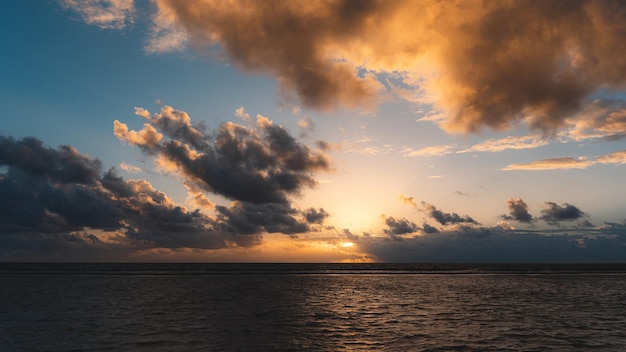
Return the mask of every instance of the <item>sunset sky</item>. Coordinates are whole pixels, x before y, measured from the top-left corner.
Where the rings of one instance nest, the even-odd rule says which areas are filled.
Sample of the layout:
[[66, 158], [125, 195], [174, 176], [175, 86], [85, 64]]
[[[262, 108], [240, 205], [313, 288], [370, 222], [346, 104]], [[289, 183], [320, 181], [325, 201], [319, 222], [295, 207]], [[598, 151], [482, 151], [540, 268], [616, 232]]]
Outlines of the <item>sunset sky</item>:
[[53, 0], [0, 2], [5, 18], [0, 25], [0, 96], [4, 112], [0, 124], [0, 261], [121, 261], [428, 262], [626, 262], [626, 3], [605, 1], [365, 1]]

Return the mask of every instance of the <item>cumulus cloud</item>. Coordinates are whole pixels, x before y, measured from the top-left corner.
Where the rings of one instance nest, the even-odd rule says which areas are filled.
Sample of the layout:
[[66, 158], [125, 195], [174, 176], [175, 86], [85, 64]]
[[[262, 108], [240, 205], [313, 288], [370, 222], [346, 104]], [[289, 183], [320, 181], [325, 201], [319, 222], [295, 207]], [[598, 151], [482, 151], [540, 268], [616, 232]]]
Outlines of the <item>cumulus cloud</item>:
[[[219, 194], [234, 200], [259, 204], [266, 203], [288, 203], [288, 195], [297, 195], [303, 188], [315, 186], [314, 172], [331, 171], [331, 163], [329, 157], [321, 149], [313, 149], [297, 142], [286, 129], [263, 116], [257, 115], [257, 127], [248, 127], [230, 122], [224, 123], [210, 136], [205, 135], [199, 126], [193, 126], [187, 113], [164, 106], [161, 112], [147, 118], [148, 122], [141, 131], [129, 131], [126, 125], [118, 121], [114, 123], [114, 134], [121, 140], [140, 147], [145, 153], [163, 158], [172, 166], [170, 171], [177, 172], [186, 179], [206, 191]], [[143, 143], [132, 136], [155, 135], [157, 129], [168, 137], [156, 143], [148, 142]], [[142, 118], [146, 119], [145, 113], [140, 109]]]
[[419, 226], [412, 222], [404, 218], [397, 219], [393, 217], [384, 217], [385, 225], [386, 223], [386, 227], [383, 232], [388, 235], [401, 235], [413, 233], [420, 230]]
[[447, 213], [437, 209], [434, 205], [429, 204], [425, 202], [421, 202], [424, 211], [432, 218], [442, 225], [448, 225], [468, 223], [471, 224], [479, 224], [468, 215], [462, 216], [456, 213]]
[[90, 235], [91, 230], [109, 233], [109, 241], [121, 246], [122, 238], [131, 242], [133, 246], [167, 246], [176, 247], [195, 246], [201, 248], [221, 247], [225, 245], [225, 236], [217, 235], [211, 231], [211, 220], [198, 212], [192, 212], [175, 204], [167, 195], [154, 189], [150, 183], [144, 180], [124, 180], [112, 170], [102, 173], [100, 161], [79, 153], [75, 148], [64, 146], [57, 148], [47, 148], [38, 140], [32, 137], [16, 140], [6, 137], [0, 137], [0, 164], [8, 167], [7, 172], [0, 175], [1, 212], [0, 219], [0, 232], [4, 240], [16, 241], [18, 236], [23, 246], [38, 241], [45, 237], [45, 241], [90, 240], [84, 243], [100, 243], [103, 239]]
[[305, 210], [303, 214], [308, 223], [315, 224], [322, 224], [324, 221], [330, 214], [328, 213], [323, 209], [322, 208], [318, 209], [312, 208], [308, 208], [310, 209]]
[[[156, 248], [183, 248], [212, 249], [253, 246], [261, 242], [263, 233], [272, 232], [291, 234], [318, 230], [328, 214], [324, 209], [311, 208], [304, 211], [293, 208], [284, 197], [281, 202], [258, 204], [236, 201], [229, 206], [214, 206], [198, 187], [198, 182], [183, 182], [190, 189], [191, 204], [215, 210], [215, 217], [210, 216], [199, 210], [190, 210], [176, 203], [166, 194], [156, 189], [147, 180], [124, 180], [113, 168], [103, 173], [101, 161], [80, 153], [72, 146], [47, 147], [38, 139], [29, 137], [18, 140], [0, 136], [0, 165], [3, 171], [0, 175], [0, 215], [0, 258], [25, 258], [31, 255], [61, 254], [76, 251], [83, 253], [125, 253]], [[186, 124], [179, 124], [177, 131], [169, 131], [169, 124], [163, 130], [190, 143], [198, 141]], [[151, 152], [161, 143], [154, 144], [152, 139], [129, 133], [119, 135], [125, 136]], [[307, 166], [288, 158], [291, 169], [300, 170]], [[89, 259], [87, 254], [71, 258]], [[156, 125], [165, 123], [156, 119]], [[277, 137], [271, 140], [283, 141]]]
[[525, 262], [551, 263], [558, 262], [584, 263], [589, 262], [623, 262], [626, 258], [626, 253], [623, 249], [626, 245], [626, 232], [623, 224], [611, 224], [602, 229], [575, 229], [578, 234], [556, 234], [546, 235], [539, 231], [528, 231], [524, 232], [496, 227], [470, 227], [464, 226], [451, 230], [411, 237], [388, 236], [353, 236], [352, 241], [363, 251], [370, 254], [375, 260], [386, 262], [440, 262], [444, 263]]
[[486, 126], [498, 129], [508, 128], [524, 120], [532, 127], [548, 132], [564, 125], [584, 107], [593, 103], [589, 98], [600, 89], [622, 89], [626, 83], [626, 61], [622, 44], [625, 40], [626, 6], [619, 2], [601, 1], [493, 2], [467, 1], [461, 3], [430, 1], [309, 1], [305, 3], [242, 1], [229, 2], [206, 0], [155, 0], [158, 8], [152, 40], [171, 42], [171, 33], [184, 33], [195, 48], [217, 47], [228, 59], [243, 71], [270, 73], [279, 81], [283, 95], [293, 91], [305, 107], [324, 109], [346, 106], [360, 106], [376, 100], [383, 85], [375, 77], [393, 73], [401, 78], [402, 91], [423, 92], [444, 115], [440, 125], [449, 131], [473, 132]]
[[[189, 192], [188, 203], [196, 205], [203, 209], [215, 210], [216, 216], [212, 224], [218, 232], [248, 235], [270, 233], [294, 234], [318, 230], [329, 215], [323, 208], [296, 209], [292, 206], [290, 196], [299, 195], [304, 188], [316, 186], [315, 173], [331, 170], [331, 161], [322, 148], [314, 149], [300, 143], [283, 127], [274, 123], [267, 117], [257, 114], [255, 126], [247, 126], [230, 122], [224, 123], [211, 134], [207, 133], [201, 125], [194, 124], [188, 114], [166, 105], [157, 113], [153, 114], [142, 108], [136, 108], [135, 113], [147, 122], [141, 131], [129, 131], [125, 124], [115, 120], [114, 133], [120, 140], [139, 147], [146, 155], [154, 156], [160, 169], [178, 175]], [[215, 205], [206, 197], [206, 193], [221, 195], [233, 201], [229, 206]], [[247, 241], [246, 246], [260, 242], [260, 237], [238, 237], [237, 242]], [[155, 142], [148, 138], [129, 139], [134, 136], [151, 135], [157, 133], [164, 137]], [[252, 120], [242, 107], [234, 113], [251, 124]]]
[[587, 215], [576, 206], [566, 203], [561, 206], [553, 202], [545, 202], [546, 207], [541, 210], [542, 216], [540, 218], [550, 224], [555, 225], [562, 221], [570, 221], [577, 220], [582, 218]]
[[135, 11], [134, 4], [134, 0], [60, 0], [61, 5], [66, 8], [73, 10], [81, 16], [82, 20], [89, 24], [97, 26], [104, 29], [122, 29], [128, 24], [133, 23], [133, 18]]
[[[623, 89], [626, 84], [626, 61], [622, 44], [625, 40], [626, 4], [608, 1], [486, 2], [475, 0], [460, 4], [436, 1], [415, 2], [408, 0], [388, 2], [371, 0], [309, 1], [305, 4], [286, 2], [198, 0], [153, 0], [155, 12], [150, 16], [152, 25], [145, 48], [148, 53], [177, 52], [190, 47], [202, 51], [208, 48], [220, 51], [219, 56], [245, 72], [269, 73], [277, 79], [283, 96], [297, 98], [305, 107], [325, 110], [343, 107], [369, 107], [385, 99], [391, 93], [435, 108], [421, 121], [434, 121], [448, 131], [475, 132], [484, 127], [507, 129], [523, 121], [547, 134], [562, 126], [574, 126], [568, 136], [578, 140], [597, 137], [620, 138], [624, 137], [624, 100], [595, 99], [597, 92]], [[133, 0], [59, 0], [63, 7], [74, 11], [87, 23], [103, 28], [122, 29], [134, 21], [136, 9]], [[482, 148], [529, 148], [537, 142], [514, 142], [508, 145], [486, 145]], [[389, 77], [395, 77], [399, 84], [389, 84]]]
[[506, 204], [509, 209], [510, 215], [502, 215], [501, 218], [505, 220], [513, 220], [525, 223], [530, 223], [534, 221], [533, 217], [528, 211], [528, 205], [520, 198], [511, 198], [506, 201]]

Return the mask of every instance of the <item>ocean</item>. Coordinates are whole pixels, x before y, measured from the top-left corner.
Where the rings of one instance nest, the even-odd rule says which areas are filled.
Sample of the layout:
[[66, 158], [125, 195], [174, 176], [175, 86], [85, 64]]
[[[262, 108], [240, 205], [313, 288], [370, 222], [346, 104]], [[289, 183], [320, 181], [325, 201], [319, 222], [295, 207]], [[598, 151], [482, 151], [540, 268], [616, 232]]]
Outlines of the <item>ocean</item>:
[[0, 263], [0, 351], [626, 351], [626, 265], [416, 264], [28, 264]]

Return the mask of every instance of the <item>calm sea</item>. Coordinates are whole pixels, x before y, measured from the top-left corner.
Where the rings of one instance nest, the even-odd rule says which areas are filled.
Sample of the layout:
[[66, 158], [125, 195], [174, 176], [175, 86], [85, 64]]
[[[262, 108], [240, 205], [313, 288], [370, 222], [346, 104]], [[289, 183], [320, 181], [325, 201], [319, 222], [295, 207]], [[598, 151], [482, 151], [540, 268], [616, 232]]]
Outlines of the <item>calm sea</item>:
[[626, 265], [497, 265], [351, 264], [9, 264], [0, 264], [0, 351], [589, 351], [626, 351]]

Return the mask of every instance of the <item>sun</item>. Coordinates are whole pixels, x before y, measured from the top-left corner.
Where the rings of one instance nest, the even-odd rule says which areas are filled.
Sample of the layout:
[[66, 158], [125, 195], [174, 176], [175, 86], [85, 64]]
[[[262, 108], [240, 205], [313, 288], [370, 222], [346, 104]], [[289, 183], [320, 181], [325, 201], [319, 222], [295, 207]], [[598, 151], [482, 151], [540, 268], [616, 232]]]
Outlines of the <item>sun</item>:
[[345, 248], [349, 248], [354, 246], [354, 243], [352, 242], [342, 242], [340, 245]]

